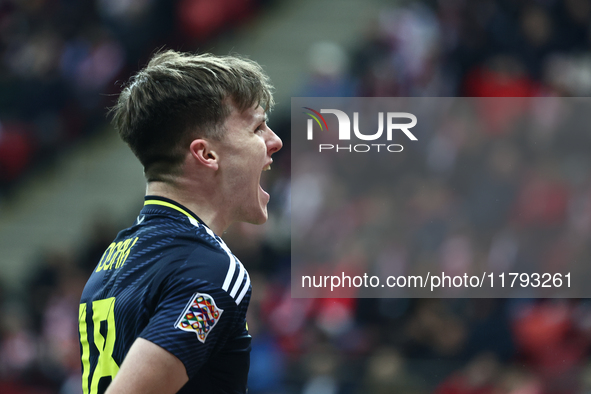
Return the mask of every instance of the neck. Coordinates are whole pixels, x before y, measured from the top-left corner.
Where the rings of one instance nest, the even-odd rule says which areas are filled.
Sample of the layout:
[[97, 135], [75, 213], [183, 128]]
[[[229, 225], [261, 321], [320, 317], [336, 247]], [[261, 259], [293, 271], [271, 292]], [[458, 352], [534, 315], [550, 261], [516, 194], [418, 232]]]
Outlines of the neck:
[[231, 223], [225, 219], [221, 209], [216, 205], [216, 201], [221, 201], [216, 197], [214, 192], [206, 196], [199, 190], [207, 190], [207, 188], [197, 190], [181, 187], [162, 182], [150, 182], [147, 184], [146, 195], [153, 195], [167, 198], [177, 202], [188, 208], [198, 216], [216, 235], [221, 236]]

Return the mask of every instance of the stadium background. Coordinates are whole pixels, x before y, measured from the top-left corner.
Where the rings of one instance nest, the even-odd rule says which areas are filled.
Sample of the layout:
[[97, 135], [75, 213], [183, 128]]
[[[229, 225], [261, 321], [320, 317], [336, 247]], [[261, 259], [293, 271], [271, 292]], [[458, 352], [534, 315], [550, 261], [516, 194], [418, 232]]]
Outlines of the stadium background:
[[[290, 271], [289, 240], [290, 203], [289, 96], [588, 96], [591, 89], [591, 3], [585, 0], [496, 0], [386, 1], [176, 0], [99, 0], [83, 2], [68, 0], [1, 1], [0, 6], [0, 268], [2, 280], [0, 326], [0, 393], [77, 393], [81, 392], [77, 316], [79, 296], [86, 277], [118, 229], [131, 224], [140, 208], [143, 189], [141, 170], [110, 128], [104, 115], [122, 81], [142, 66], [156, 47], [245, 54], [265, 65], [277, 89], [278, 106], [269, 123], [286, 143], [264, 187], [272, 193], [270, 222], [264, 226], [235, 225], [224, 237], [251, 273], [254, 291], [248, 319], [253, 338], [250, 393], [585, 393], [591, 391], [591, 305], [585, 300], [515, 300], [291, 299], [288, 286]], [[447, 259], [589, 260], [591, 226], [590, 133], [583, 129], [566, 142], [551, 128], [540, 145], [510, 131], [457, 140], [452, 133], [437, 133], [429, 143], [436, 148], [415, 159], [424, 171], [409, 175], [412, 188], [400, 204], [416, 219], [396, 255], [411, 255], [418, 248]], [[450, 214], [460, 211], [466, 215], [463, 232], [447, 225]], [[491, 209], [490, 196], [503, 199]], [[347, 214], [364, 207], [352, 205]], [[339, 226], [339, 214], [331, 220]]]

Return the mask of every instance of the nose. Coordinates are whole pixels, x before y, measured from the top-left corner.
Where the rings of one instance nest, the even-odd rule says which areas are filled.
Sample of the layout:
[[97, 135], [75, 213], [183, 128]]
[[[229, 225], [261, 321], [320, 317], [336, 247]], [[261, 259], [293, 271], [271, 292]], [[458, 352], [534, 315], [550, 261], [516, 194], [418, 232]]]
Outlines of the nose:
[[269, 136], [267, 140], [267, 147], [269, 156], [278, 151], [282, 148], [283, 144], [281, 139], [270, 129], [269, 130]]

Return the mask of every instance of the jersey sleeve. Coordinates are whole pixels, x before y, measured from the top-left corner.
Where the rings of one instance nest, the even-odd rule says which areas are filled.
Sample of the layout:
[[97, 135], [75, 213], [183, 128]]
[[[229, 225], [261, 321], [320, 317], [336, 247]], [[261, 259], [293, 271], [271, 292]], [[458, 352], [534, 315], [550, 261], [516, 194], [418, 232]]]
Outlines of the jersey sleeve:
[[[231, 296], [219, 287], [211, 277], [216, 275], [200, 269], [200, 263], [192, 264], [187, 262], [174, 269], [158, 287], [158, 292], [155, 296], [155, 309], [147, 325], [139, 336], [156, 344], [170, 352], [182, 361], [185, 366], [187, 374], [190, 380], [196, 374], [210, 356], [226, 339], [236, 317], [236, 304]], [[220, 266], [228, 267], [229, 262], [226, 256], [209, 254], [206, 264], [213, 269]]]

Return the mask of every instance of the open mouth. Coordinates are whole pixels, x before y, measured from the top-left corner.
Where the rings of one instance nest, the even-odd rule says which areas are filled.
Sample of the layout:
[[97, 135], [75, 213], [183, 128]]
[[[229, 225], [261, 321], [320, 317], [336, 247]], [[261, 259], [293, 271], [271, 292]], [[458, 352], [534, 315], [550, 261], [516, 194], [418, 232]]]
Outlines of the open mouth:
[[[273, 162], [270, 162], [263, 168], [262, 172], [269, 171], [271, 168], [271, 163]], [[260, 184], [259, 182], [259, 187], [261, 192], [269, 198], [270, 197], [268, 193], [264, 190]]]
[[264, 195], [268, 198], [271, 196], [262, 188], [263, 187], [259, 185], [259, 188], [260, 190], [263, 194]]

